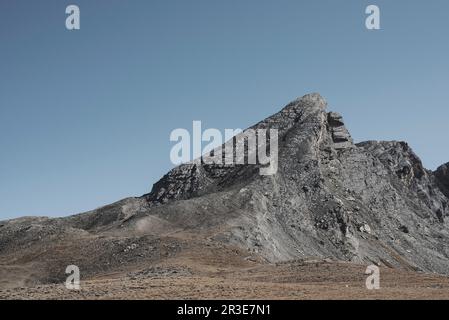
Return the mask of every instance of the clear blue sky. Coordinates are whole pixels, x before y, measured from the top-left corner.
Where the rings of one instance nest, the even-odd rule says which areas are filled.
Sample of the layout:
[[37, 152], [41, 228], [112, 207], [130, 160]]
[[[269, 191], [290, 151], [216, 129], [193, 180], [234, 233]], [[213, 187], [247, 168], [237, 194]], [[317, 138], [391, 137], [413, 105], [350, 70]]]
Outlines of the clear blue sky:
[[[260, 0], [144, 0], [102, 0], [44, 1], [4, 0], [0, 2], [0, 220], [25, 215], [60, 216], [89, 210], [125, 197], [143, 195], [171, 166], [169, 133], [176, 128], [191, 128], [193, 120], [200, 120], [209, 128], [244, 128], [276, 112], [291, 100], [310, 92], [320, 92], [329, 101], [330, 109], [342, 113], [355, 140], [407, 140], [430, 170], [449, 160], [448, 122], [449, 118], [449, 1], [363, 0], [264, 1]], [[81, 8], [81, 30], [69, 32], [65, 28], [65, 7], [75, 3]], [[376, 3], [381, 9], [381, 31], [365, 30], [365, 7]]]

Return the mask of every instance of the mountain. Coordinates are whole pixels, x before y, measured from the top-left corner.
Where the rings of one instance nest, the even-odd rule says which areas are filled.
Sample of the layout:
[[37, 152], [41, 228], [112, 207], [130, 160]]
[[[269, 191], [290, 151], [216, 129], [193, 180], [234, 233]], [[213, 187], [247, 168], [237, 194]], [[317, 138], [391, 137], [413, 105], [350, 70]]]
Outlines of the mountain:
[[[426, 170], [417, 156], [405, 142], [383, 142], [371, 141], [354, 144], [341, 116], [334, 112], [326, 112], [326, 102], [319, 94], [310, 94], [292, 102], [278, 113], [255, 125], [252, 129], [274, 128], [279, 130], [279, 170], [274, 176], [260, 176], [256, 167], [248, 165], [226, 167], [222, 165], [202, 165], [198, 161], [175, 168], [155, 184], [151, 193], [145, 196], [149, 204], [154, 207], [175, 202], [172, 206], [184, 206], [185, 201], [195, 209], [187, 214], [195, 221], [194, 214], [204, 216], [192, 228], [202, 227], [204, 219], [220, 227], [218, 238], [254, 251], [271, 261], [278, 261], [308, 257], [328, 257], [348, 261], [381, 263], [393, 266], [406, 266], [411, 268], [444, 273], [448, 272], [448, 230], [447, 217], [449, 213], [448, 201], [449, 177], [448, 164], [433, 172]], [[177, 216], [174, 210], [170, 215]]]
[[[45, 283], [57, 283], [65, 279], [65, 265], [78, 265], [87, 278], [113, 272], [132, 272], [143, 266], [159, 265], [171, 261], [200, 261], [209, 264], [247, 267], [254, 263], [281, 263], [314, 259], [376, 265], [402, 270], [449, 274], [449, 162], [433, 172], [424, 168], [420, 159], [404, 141], [369, 141], [355, 144], [340, 114], [326, 111], [327, 103], [319, 94], [309, 94], [290, 103], [279, 112], [255, 125], [249, 129], [278, 129], [278, 168], [274, 175], [260, 175], [261, 165], [247, 164], [238, 165], [206, 164], [213, 154], [176, 167], [155, 183], [150, 193], [138, 198], [129, 198], [83, 214], [62, 218], [29, 217], [0, 222], [0, 287], [29, 286]], [[236, 145], [236, 137], [224, 145]]]

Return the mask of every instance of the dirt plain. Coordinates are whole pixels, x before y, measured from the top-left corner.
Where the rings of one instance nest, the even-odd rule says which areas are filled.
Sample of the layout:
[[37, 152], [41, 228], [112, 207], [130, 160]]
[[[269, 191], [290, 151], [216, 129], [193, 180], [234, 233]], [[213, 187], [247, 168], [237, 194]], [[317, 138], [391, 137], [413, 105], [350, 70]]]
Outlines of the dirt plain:
[[320, 299], [449, 299], [449, 278], [441, 275], [420, 273], [408, 270], [401, 270], [380, 266], [380, 290], [367, 290], [365, 283], [367, 278], [365, 265], [325, 260], [299, 260], [273, 264], [263, 262], [252, 256], [244, 256], [238, 248], [223, 248], [219, 250], [204, 251], [206, 248], [196, 248], [159, 264], [149, 266], [139, 265], [128, 265], [121, 270], [84, 279], [81, 274], [81, 290], [68, 290], [63, 283], [44, 284], [32, 286], [11, 285], [9, 288], [4, 285], [0, 292], [0, 299], [95, 299], [268, 299], [303, 300]]

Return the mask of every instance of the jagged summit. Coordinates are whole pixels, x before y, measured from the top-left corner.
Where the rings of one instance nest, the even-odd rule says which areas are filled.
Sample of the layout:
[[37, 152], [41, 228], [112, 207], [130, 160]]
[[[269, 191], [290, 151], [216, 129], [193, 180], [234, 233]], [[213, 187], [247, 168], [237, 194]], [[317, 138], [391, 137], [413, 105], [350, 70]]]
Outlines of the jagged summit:
[[[445, 272], [448, 252], [440, 240], [447, 237], [447, 218], [449, 214], [447, 192], [447, 171], [443, 168], [434, 173], [425, 169], [417, 156], [405, 142], [381, 142], [369, 141], [355, 145], [341, 115], [335, 112], [327, 112], [327, 102], [320, 94], [313, 93], [293, 101], [277, 113], [250, 128], [273, 128], [279, 130], [279, 171], [271, 177], [260, 176], [255, 168], [249, 165], [230, 167], [204, 165], [200, 162], [175, 168], [154, 185], [152, 191], [146, 198], [150, 204], [200, 198], [218, 198], [221, 206], [223, 194], [232, 193], [233, 202], [241, 202], [247, 219], [254, 219], [252, 223], [241, 221], [236, 228], [230, 228], [226, 236], [229, 241], [250, 247], [271, 260], [279, 260], [318, 255], [353, 261], [380, 261], [392, 265], [404, 264], [414, 267]], [[399, 261], [392, 256], [392, 252], [404, 258]]]
[[[14, 255], [16, 259], [36, 259], [53, 271], [56, 265], [73, 264], [72, 258], [60, 254], [57, 247], [68, 246], [80, 257], [78, 262], [93, 273], [98, 272], [99, 265], [104, 270], [110, 270], [128, 261], [160, 261], [164, 256], [173, 257], [188, 251], [193, 242], [205, 252], [212, 246], [237, 248], [270, 262], [312, 258], [324, 258], [361, 263], [371, 263], [410, 270], [420, 270], [449, 274], [449, 163], [433, 172], [424, 168], [419, 158], [405, 142], [370, 141], [354, 144], [341, 115], [327, 109], [327, 102], [318, 94], [314, 93], [295, 100], [273, 115], [255, 124], [252, 129], [278, 129], [278, 168], [274, 175], [260, 175], [258, 165], [248, 164], [236, 165], [206, 164], [200, 159], [176, 167], [155, 184], [150, 193], [139, 198], [130, 198], [87, 213], [60, 219], [29, 219], [13, 220], [0, 223], [0, 258]], [[137, 244], [140, 249], [130, 256], [131, 244]], [[156, 248], [150, 253], [146, 247]], [[235, 139], [226, 142], [233, 144]]]
[[[250, 128], [273, 128], [279, 130], [279, 171], [271, 177], [261, 177], [251, 165], [229, 167], [204, 165], [199, 162], [175, 168], [154, 185], [151, 193], [146, 197], [150, 205], [197, 198], [221, 198], [223, 193], [232, 193], [233, 202], [241, 201], [247, 216], [254, 220], [250, 228], [242, 221], [239, 227], [228, 231], [227, 237], [230, 241], [248, 246], [272, 260], [280, 260], [312, 255], [329, 256], [344, 260], [357, 261], [371, 260], [393, 265], [402, 264], [446, 273], [447, 249], [440, 240], [447, 237], [447, 218], [449, 214], [447, 192], [447, 167], [443, 167], [434, 173], [425, 169], [417, 156], [405, 142], [386, 142], [368, 141], [355, 145], [340, 113], [326, 111], [327, 103], [319, 94], [314, 93], [295, 100], [274, 115]], [[404, 258], [399, 261], [392, 256], [392, 252]], [[445, 257], [442, 261], [435, 256]]]
[[[280, 149], [289, 147], [286, 142], [289, 137], [300, 129], [302, 135], [312, 134], [321, 130], [322, 125], [326, 127], [326, 133], [332, 146], [336, 150], [354, 147], [353, 141], [343, 122], [342, 116], [335, 112], [326, 113], [327, 102], [319, 93], [312, 93], [292, 101], [279, 112], [267, 118], [248, 129], [277, 129], [279, 133]], [[209, 189], [214, 192], [221, 186], [240, 181], [237, 176], [242, 175], [248, 178], [248, 176], [257, 175], [257, 166], [250, 165], [246, 166], [237, 165], [233, 166], [225, 165], [205, 165], [201, 159], [196, 159], [189, 163], [181, 165], [173, 169], [154, 185], [151, 191], [146, 197], [151, 204], [165, 203], [171, 200], [184, 199], [203, 194]], [[222, 146], [224, 151], [227, 144], [231, 144], [235, 147], [235, 139], [226, 143]], [[291, 161], [287, 157], [284, 162]]]

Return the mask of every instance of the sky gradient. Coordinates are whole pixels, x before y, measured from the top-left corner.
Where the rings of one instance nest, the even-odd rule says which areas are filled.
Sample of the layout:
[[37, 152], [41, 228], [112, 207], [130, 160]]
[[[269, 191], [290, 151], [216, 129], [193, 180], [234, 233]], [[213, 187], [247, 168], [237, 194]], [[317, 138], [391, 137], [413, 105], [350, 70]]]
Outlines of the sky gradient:
[[[291, 100], [310, 92], [319, 92], [328, 100], [330, 110], [340, 112], [356, 142], [367, 140], [406, 140], [430, 170], [449, 161], [448, 119], [449, 83], [449, 2], [445, 0], [419, 1], [352, 0], [268, 1], [254, 0], [124, 1], [112, 0], [40, 1], [6, 0], [0, 2], [0, 220], [27, 215], [61, 216], [82, 212], [131, 196], [138, 196], [150, 191], [152, 184], [172, 167], [169, 156], [173, 143], [169, 141], [170, 132], [177, 128], [191, 129], [193, 120], [201, 120], [204, 128], [245, 128], [278, 111]], [[374, 3], [381, 8], [381, 31], [368, 31], [365, 27], [365, 7]], [[76, 3], [81, 9], [81, 31], [68, 31], [65, 27], [65, 7]]]

